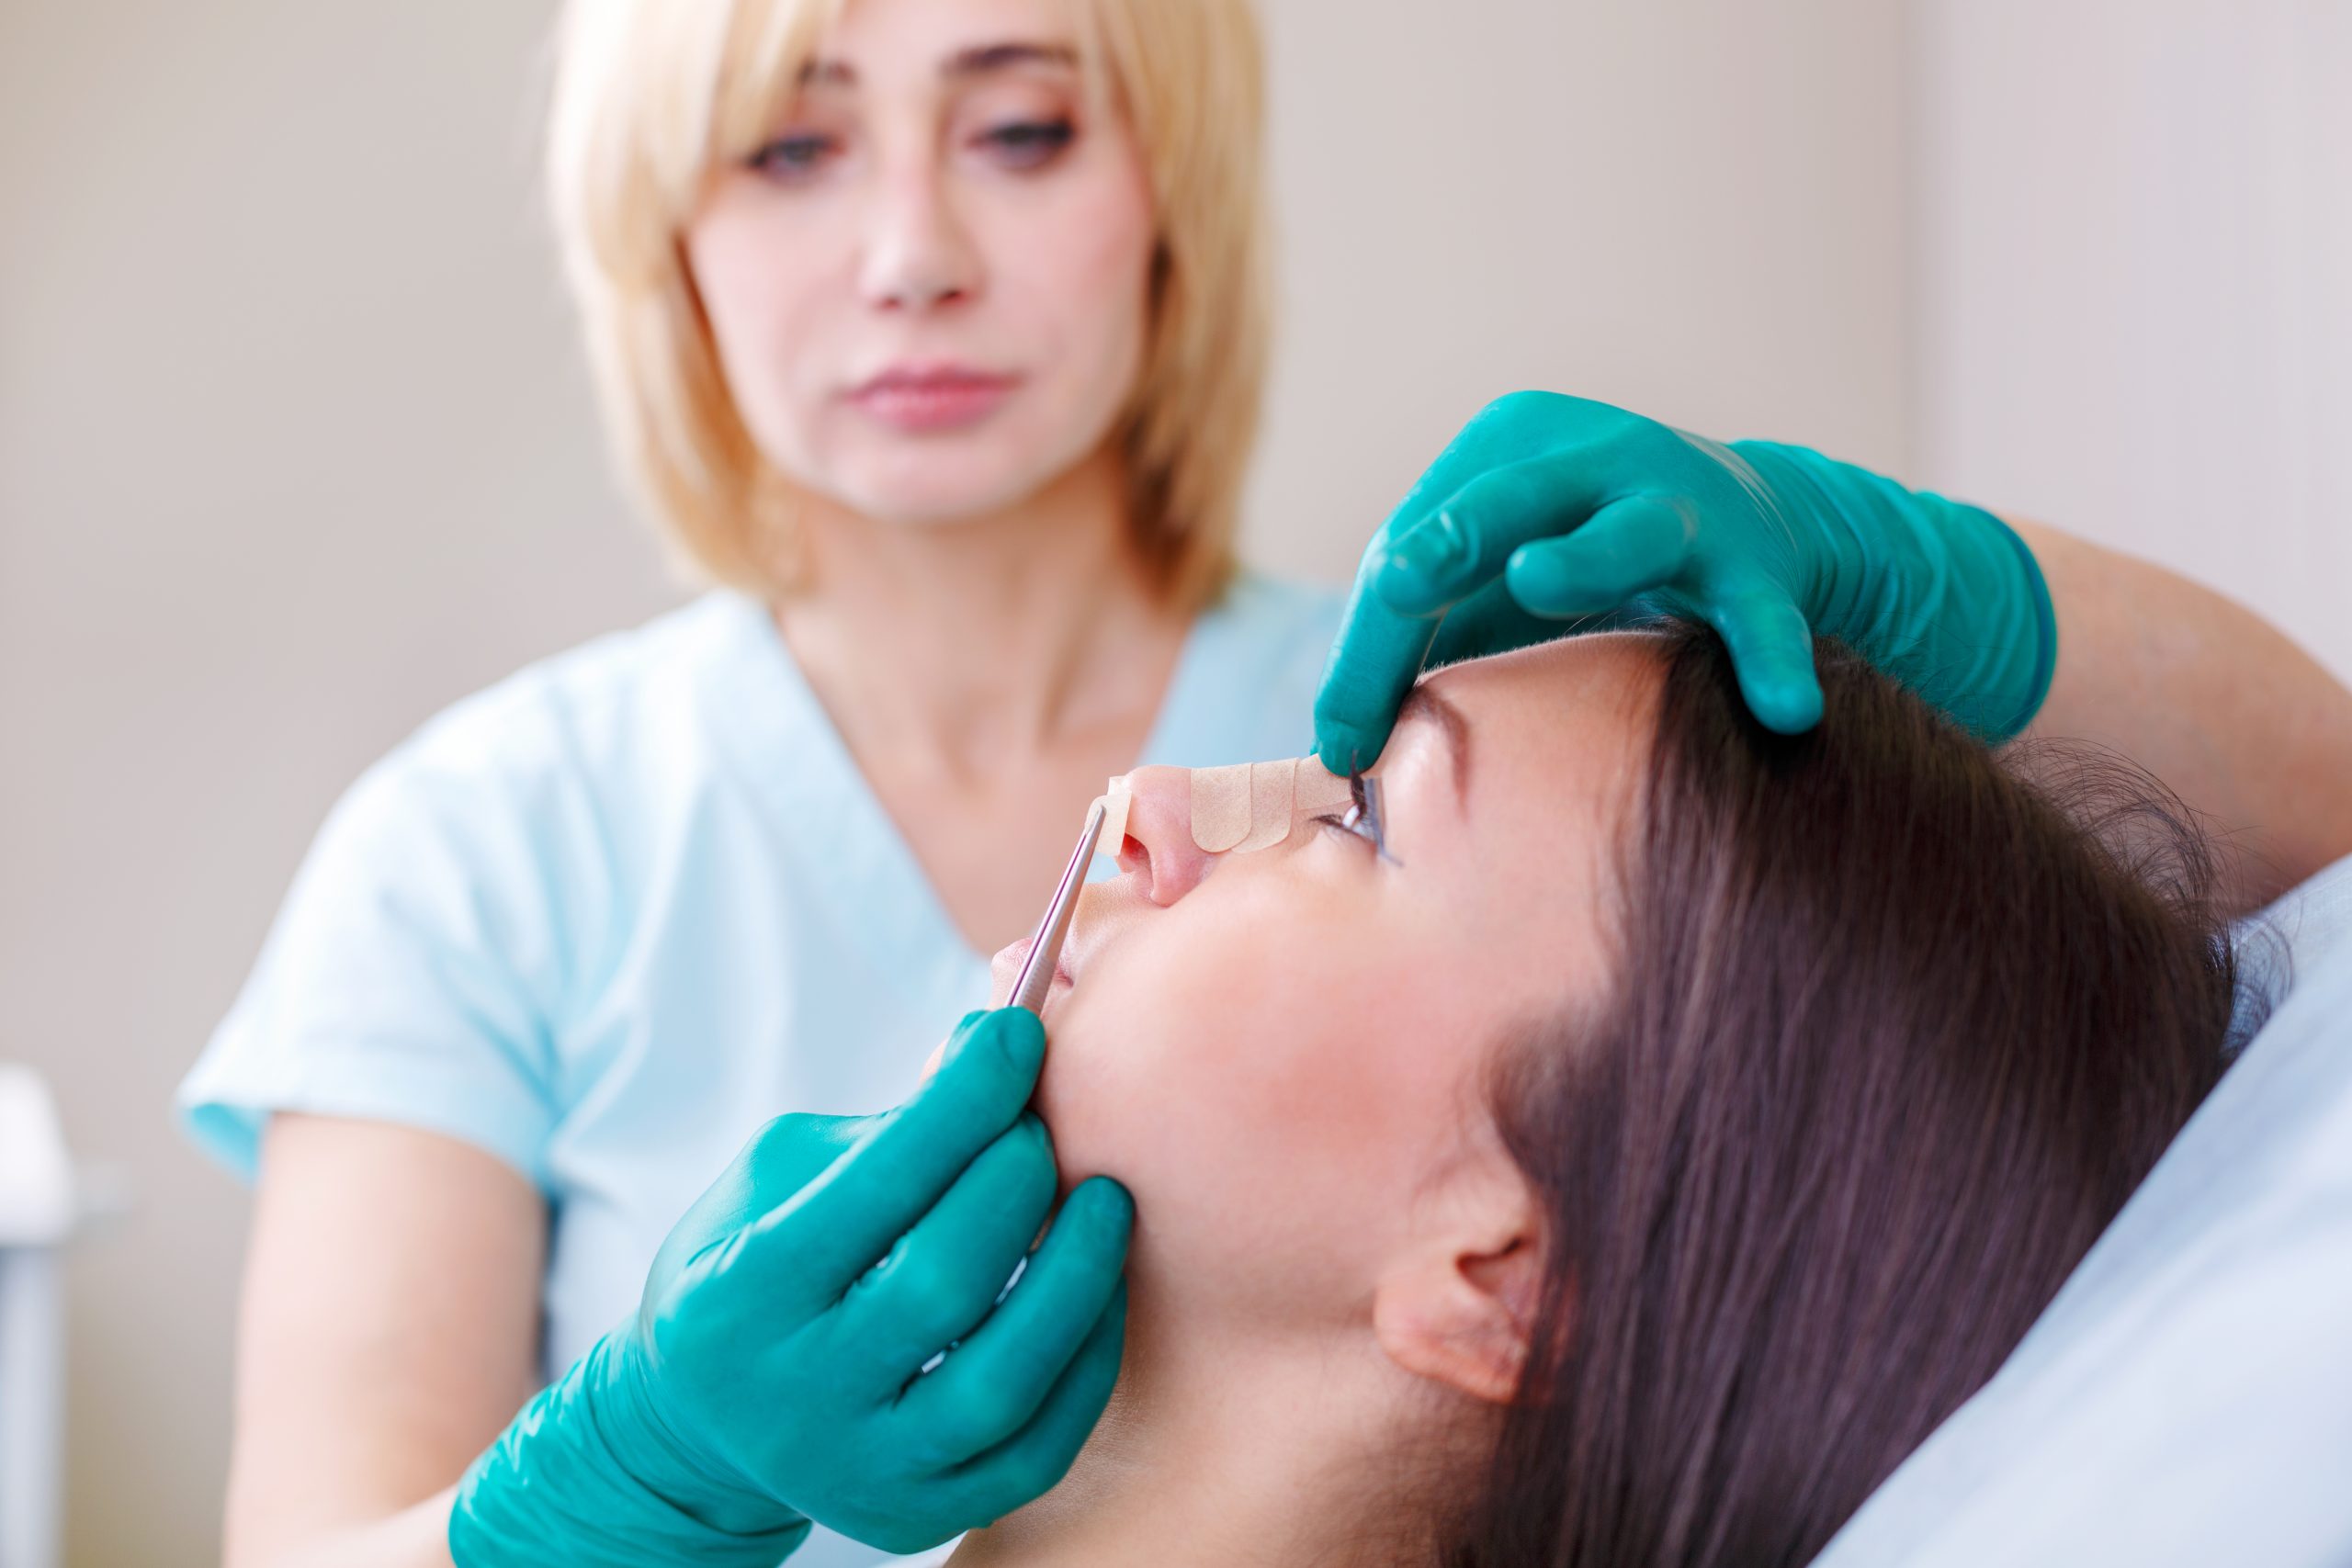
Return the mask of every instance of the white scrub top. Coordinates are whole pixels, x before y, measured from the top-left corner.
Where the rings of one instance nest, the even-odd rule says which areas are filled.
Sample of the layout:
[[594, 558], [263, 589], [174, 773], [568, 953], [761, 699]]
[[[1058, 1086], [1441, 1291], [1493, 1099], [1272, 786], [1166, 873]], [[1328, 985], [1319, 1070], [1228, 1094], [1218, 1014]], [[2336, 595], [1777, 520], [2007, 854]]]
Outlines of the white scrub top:
[[[325, 820], [239, 998], [179, 1090], [179, 1105], [196, 1142], [249, 1177], [267, 1115], [284, 1110], [399, 1122], [464, 1139], [503, 1159], [544, 1191], [551, 1211], [542, 1362], [551, 1376], [635, 1308], [649, 1265], [671, 1225], [764, 1120], [782, 1112], [865, 1113], [896, 1103], [957, 1018], [988, 999], [988, 959], [962, 939], [756, 599], [720, 590], [651, 622], [532, 666], [442, 714], [364, 774]], [[1311, 701], [1340, 621], [1336, 594], [1245, 575], [1193, 626], [1144, 759], [1196, 767], [1303, 754], [1312, 746]], [[817, 1536], [792, 1559], [797, 1568], [873, 1561], [869, 1551]]]

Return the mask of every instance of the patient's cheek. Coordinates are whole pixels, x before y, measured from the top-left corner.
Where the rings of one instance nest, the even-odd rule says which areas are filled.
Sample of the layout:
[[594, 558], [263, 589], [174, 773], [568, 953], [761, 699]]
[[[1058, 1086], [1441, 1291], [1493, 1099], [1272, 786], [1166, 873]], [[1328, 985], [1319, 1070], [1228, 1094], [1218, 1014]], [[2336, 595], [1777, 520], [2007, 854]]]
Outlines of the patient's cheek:
[[1170, 1060], [1171, 1047], [1159, 1025], [1170, 1021], [1145, 1000], [1070, 994], [1067, 1009], [1050, 1009], [1046, 1049], [1033, 1105], [1052, 1135], [1065, 1190], [1091, 1176], [1109, 1175], [1131, 1185], [1148, 1179], [1158, 1160], [1155, 1145], [1170, 1120], [1170, 1109], [1197, 1098], [1201, 1090]]
[[[1168, 972], [1149, 976], [1154, 984], [1115, 985], [1111, 975], [1092, 993], [1073, 996], [1070, 1010], [1049, 1041], [1035, 1105], [1054, 1138], [1066, 1185], [1097, 1175], [1114, 1176], [1157, 1207], [1161, 1229], [1180, 1215], [1223, 1208], [1265, 1173], [1295, 1180], [1295, 1156], [1331, 1141], [1357, 1150], [1369, 1122], [1360, 1100], [1385, 1089], [1366, 1057], [1335, 1048], [1325, 1032], [1309, 1025], [1270, 976], [1238, 973], [1238, 963], [1212, 968], [1191, 954], [1170, 953]], [[1320, 1170], [1335, 1168], [1323, 1150], [1310, 1157]], [[1162, 986], [1179, 973], [1197, 978]], [[1370, 1033], [1368, 1019], [1348, 1033]], [[1223, 975], [1223, 984], [1196, 977]]]
[[1140, 1145], [1138, 1128], [1121, 1115], [1121, 1105], [1136, 1108], [1149, 1103], [1137, 1092], [1139, 1086], [1122, 1085], [1079, 1050], [1049, 1046], [1032, 1107], [1044, 1122], [1053, 1142], [1060, 1190], [1065, 1194], [1091, 1177], [1110, 1176], [1135, 1190], [1152, 1188], [1156, 1158]]

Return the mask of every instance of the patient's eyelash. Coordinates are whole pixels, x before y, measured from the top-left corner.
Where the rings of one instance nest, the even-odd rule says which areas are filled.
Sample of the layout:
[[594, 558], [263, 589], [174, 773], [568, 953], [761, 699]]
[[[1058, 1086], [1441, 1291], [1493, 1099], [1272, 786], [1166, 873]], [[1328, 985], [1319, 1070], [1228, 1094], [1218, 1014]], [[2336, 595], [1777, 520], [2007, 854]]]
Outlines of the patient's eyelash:
[[1379, 858], [1398, 864], [1386, 849], [1383, 818], [1383, 794], [1380, 781], [1352, 770], [1349, 776], [1351, 804], [1345, 815], [1327, 814], [1315, 818], [1316, 823], [1354, 835], [1370, 843]]

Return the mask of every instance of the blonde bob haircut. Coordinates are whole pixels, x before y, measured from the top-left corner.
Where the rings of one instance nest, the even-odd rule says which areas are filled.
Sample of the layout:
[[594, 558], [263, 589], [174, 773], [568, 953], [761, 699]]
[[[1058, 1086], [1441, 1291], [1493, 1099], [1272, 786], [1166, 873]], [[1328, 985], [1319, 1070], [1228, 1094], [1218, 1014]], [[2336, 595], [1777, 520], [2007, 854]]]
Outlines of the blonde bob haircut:
[[[764, 593], [797, 585], [789, 487], [763, 457], [732, 401], [684, 254], [682, 236], [712, 170], [752, 153], [788, 107], [803, 71], [850, 0], [568, 0], [558, 37], [548, 152], [551, 204], [566, 272], [580, 310], [605, 421], [628, 479], [689, 558], [712, 578]], [[1159, 231], [1148, 347], [1130, 405], [1114, 430], [1127, 460], [1136, 543], [1169, 594], [1190, 609], [1211, 599], [1229, 573], [1240, 490], [1259, 422], [1270, 314], [1263, 209], [1261, 46], [1250, 0], [1069, 0], [1092, 90], [1131, 123], [1150, 180]]]

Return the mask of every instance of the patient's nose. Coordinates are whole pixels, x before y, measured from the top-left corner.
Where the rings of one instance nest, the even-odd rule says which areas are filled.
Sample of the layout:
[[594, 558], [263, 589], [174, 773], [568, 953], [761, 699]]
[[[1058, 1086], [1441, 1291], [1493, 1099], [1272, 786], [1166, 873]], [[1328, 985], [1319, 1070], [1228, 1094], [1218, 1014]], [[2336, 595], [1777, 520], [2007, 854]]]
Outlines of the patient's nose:
[[1137, 768], [1126, 776], [1131, 796], [1125, 840], [1117, 854], [1123, 871], [1139, 875], [1148, 897], [1157, 905], [1170, 906], [1199, 884], [1217, 857], [1197, 847], [1192, 827], [1191, 769], [1156, 765]]

